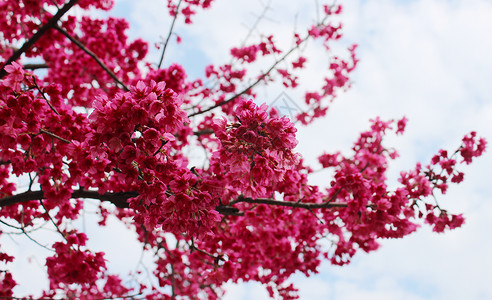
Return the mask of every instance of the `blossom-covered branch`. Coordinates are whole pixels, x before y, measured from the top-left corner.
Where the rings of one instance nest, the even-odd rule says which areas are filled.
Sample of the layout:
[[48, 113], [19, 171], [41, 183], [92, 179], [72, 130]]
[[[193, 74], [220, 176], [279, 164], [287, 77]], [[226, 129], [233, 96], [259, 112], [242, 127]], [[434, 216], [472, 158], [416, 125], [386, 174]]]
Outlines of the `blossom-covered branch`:
[[21, 57], [21, 55], [30, 49], [48, 30], [56, 26], [61, 17], [67, 13], [79, 0], [71, 0], [67, 3], [60, 9], [57, 12], [47, 23], [40, 27], [32, 37], [28, 40], [17, 50], [4, 62], [0, 71], [0, 79], [7, 75], [5, 68], [8, 65], [12, 62], [15, 61]]
[[72, 36], [65, 30], [59, 26], [54, 24], [54, 28], [65, 36], [72, 42], [76, 45], [86, 53], [97, 62], [97, 63], [115, 82], [121, 86], [123, 90], [128, 91], [129, 91], [129, 88], [119, 79], [117, 77], [97, 56], [95, 53], [90, 50], [74, 37]]

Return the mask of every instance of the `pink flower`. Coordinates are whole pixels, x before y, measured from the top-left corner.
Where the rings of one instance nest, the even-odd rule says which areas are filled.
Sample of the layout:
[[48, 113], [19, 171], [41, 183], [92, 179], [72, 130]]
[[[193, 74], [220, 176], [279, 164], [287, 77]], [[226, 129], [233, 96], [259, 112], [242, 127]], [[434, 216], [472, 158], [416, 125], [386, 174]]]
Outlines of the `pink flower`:
[[20, 89], [20, 85], [23, 81], [24, 79], [24, 75], [25, 71], [23, 69], [21, 65], [14, 61], [9, 65], [5, 66], [5, 70], [8, 74], [3, 80], [3, 85], [7, 87], [11, 87], [12, 89], [16, 91]]

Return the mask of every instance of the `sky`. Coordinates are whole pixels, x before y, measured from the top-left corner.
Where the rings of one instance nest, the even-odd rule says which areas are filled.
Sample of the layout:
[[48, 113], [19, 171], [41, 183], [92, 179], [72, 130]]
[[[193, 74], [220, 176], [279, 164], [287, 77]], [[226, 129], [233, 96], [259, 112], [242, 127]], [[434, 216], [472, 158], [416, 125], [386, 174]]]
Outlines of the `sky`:
[[[366, 129], [370, 118], [398, 119], [405, 115], [409, 120], [404, 136], [389, 137], [386, 144], [397, 148], [401, 157], [391, 164], [388, 174], [390, 184], [396, 184], [399, 172], [413, 168], [418, 160], [427, 163], [440, 148], [454, 150], [459, 146], [461, 138], [473, 129], [492, 142], [492, 54], [492, 0], [451, 1], [439, 0], [403, 1], [389, 0], [373, 1], [339, 1], [345, 8], [339, 20], [344, 26], [344, 39], [332, 47], [333, 51], [343, 53], [343, 48], [357, 42], [360, 63], [352, 77], [352, 87], [337, 98], [330, 108], [327, 117], [307, 127], [298, 127], [298, 150], [312, 165], [323, 151], [348, 151], [360, 132]], [[462, 228], [443, 234], [436, 234], [424, 226], [417, 232], [403, 239], [382, 241], [382, 248], [370, 254], [358, 253], [349, 266], [337, 267], [324, 262], [317, 274], [307, 278], [296, 274], [292, 280], [300, 290], [301, 299], [492, 299], [492, 235], [488, 229], [492, 227], [491, 178], [492, 154], [488, 151], [471, 165], [462, 168], [466, 175], [464, 183], [450, 187], [448, 194], [438, 196], [439, 204], [451, 212], [464, 214], [466, 222]], [[175, 61], [183, 64], [191, 77], [201, 76], [205, 65], [229, 62], [228, 50], [242, 41], [267, 1], [246, 0], [236, 1], [216, 0], [210, 10], [199, 12], [194, 19], [195, 26], [185, 26], [179, 21], [175, 30], [184, 40], [179, 46], [172, 42], [165, 58], [166, 66]], [[119, 0], [112, 14], [130, 19], [132, 37], [141, 37], [153, 44], [162, 40], [168, 33], [170, 21], [163, 1], [141, 1]], [[299, 28], [316, 18], [316, 1], [290, 1], [272, 0], [267, 15], [257, 27], [258, 32], [273, 32], [280, 43], [288, 43], [295, 27]], [[306, 50], [306, 56], [313, 59], [311, 67], [300, 79], [301, 86], [310, 88], [320, 82], [326, 55], [314, 45]], [[140, 255], [138, 249], [126, 242], [128, 236], [110, 242], [126, 252], [108, 253], [112, 270], [123, 271], [131, 259]], [[258, 284], [228, 285], [225, 299], [268, 299], [266, 290]], [[257, 101], [271, 103], [282, 91], [281, 87], [275, 86], [262, 90]], [[109, 231], [91, 241], [93, 247], [103, 250]], [[329, 182], [328, 174], [319, 173], [311, 179], [313, 183], [323, 185]], [[301, 106], [300, 93], [288, 91], [286, 95]], [[158, 51], [153, 51], [148, 59], [158, 62]], [[18, 264], [19, 272], [29, 272], [26, 264]], [[37, 276], [35, 271], [21, 279], [27, 281]], [[26, 254], [42, 265], [41, 254], [34, 256]], [[98, 230], [86, 221], [87, 230]]]

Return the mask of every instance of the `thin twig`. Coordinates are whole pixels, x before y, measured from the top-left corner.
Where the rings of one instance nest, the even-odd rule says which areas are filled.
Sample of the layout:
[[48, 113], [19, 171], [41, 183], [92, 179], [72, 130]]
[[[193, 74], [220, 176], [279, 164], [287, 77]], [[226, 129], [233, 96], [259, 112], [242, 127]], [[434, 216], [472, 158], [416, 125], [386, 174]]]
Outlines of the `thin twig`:
[[195, 246], [193, 238], [191, 240], [191, 245], [189, 244], [185, 241], [188, 246], [189, 246], [190, 250], [190, 252], [193, 252], [195, 250], [214, 259], [215, 262], [216, 260], [225, 261], [225, 259], [220, 255], [215, 255], [203, 250], [198, 248]]
[[245, 45], [247, 41], [251, 36], [255, 30], [258, 26], [262, 19], [263, 20], [265, 18], [267, 11], [271, 9], [270, 3], [271, 5], [271, 0], [267, 0], [269, 1], [267, 3], [263, 5], [263, 10], [261, 14], [257, 17], [253, 25], [250, 27], [248, 32], [244, 39], [242, 41], [240, 45], [240, 48], [243, 48]]
[[324, 224], [323, 220], [319, 219], [321, 218], [317, 216], [315, 212], [311, 209], [306, 209], [313, 215], [314, 215], [321, 224]]
[[28, 230], [26, 230], [26, 228], [23, 224], [22, 227], [18, 227], [14, 225], [8, 223], [4, 221], [0, 220], [0, 223], [11, 228], [13, 228], [17, 230], [20, 230], [20, 232], [10, 232], [2, 231], [3, 233], [12, 234], [24, 234], [25, 232], [29, 233], [34, 232], [42, 228], [46, 225], [47, 222], [44, 223], [37, 227], [34, 227]]
[[38, 130], [42, 133], [46, 134], [61, 141], [65, 143], [70, 144], [71, 142], [61, 137], [60, 137], [57, 135], [44, 129], [43, 129]]
[[12, 228], [19, 230], [23, 231], [22, 230], [22, 227], [18, 227], [14, 225], [12, 225], [8, 223], [1, 220], [0, 219], [0, 223]]
[[28, 173], [29, 178], [29, 182], [28, 191], [31, 191], [32, 187], [32, 186], [34, 183], [35, 176], [34, 178], [32, 178], [31, 173]]
[[32, 47], [49, 29], [54, 27], [60, 18], [74, 6], [79, 0], [71, 0], [61, 8], [45, 25], [41, 26], [35, 34], [28, 40], [22, 45], [22, 47], [15, 51], [3, 65], [0, 71], [0, 79], [4, 77], [7, 73], [5, 67], [20, 58], [23, 53], [24, 53]]
[[160, 152], [164, 145], [165, 145], [169, 142], [167, 141], [161, 140], [161, 146], [154, 152], [153, 156], [155, 156]]
[[57, 3], [55, 3], [57, 2], [53, 0], [49, 1], [58, 9], [59, 9], [59, 7]]
[[44, 245], [43, 245], [34, 239], [22, 228], [22, 232], [27, 238], [35, 243], [41, 247], [50, 251], [54, 251], [52, 252], [56, 251], [52, 249]]
[[36, 77], [34, 76], [32, 76], [32, 79], [35, 86], [47, 103], [50, 108], [58, 115], [60, 115], [55, 108], [51, 105], [50, 100], [48, 100], [44, 93], [38, 85], [36, 81]]
[[58, 226], [54, 221], [50, 215], [48, 211], [44, 205], [42, 201], [43, 200], [39, 200], [40, 203], [44, 210], [45, 210], [46, 214], [50, 220], [57, 230], [67, 242], [68, 242], [67, 238], [64, 233], [60, 230]]
[[179, 13], [179, 8], [182, 1], [183, 0], [179, 0], [178, 4], [177, 5], [176, 10], [168, 35], [164, 44], [160, 59], [158, 64], [157, 68], [160, 69], [163, 62], [164, 56], [171, 36], [173, 32], [173, 29]]

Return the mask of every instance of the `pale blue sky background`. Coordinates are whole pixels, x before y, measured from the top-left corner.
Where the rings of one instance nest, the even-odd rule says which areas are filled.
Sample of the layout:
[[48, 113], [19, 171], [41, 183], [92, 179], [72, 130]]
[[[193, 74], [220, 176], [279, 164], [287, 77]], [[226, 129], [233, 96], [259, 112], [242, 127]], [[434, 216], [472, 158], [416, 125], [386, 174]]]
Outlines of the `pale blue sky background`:
[[[349, 150], [357, 135], [367, 128], [368, 120], [378, 115], [384, 118], [399, 118], [404, 115], [410, 118], [405, 136], [387, 139], [387, 144], [397, 148], [402, 156], [390, 167], [389, 180], [394, 185], [400, 171], [413, 168], [418, 160], [426, 163], [441, 146], [454, 151], [463, 135], [474, 129], [492, 142], [491, 120], [492, 116], [492, 0], [455, 1], [433, 0], [422, 1], [350, 1], [341, 1], [345, 11], [341, 19], [345, 26], [345, 38], [333, 50], [341, 52], [342, 46], [359, 43], [358, 54], [362, 62], [352, 77], [353, 87], [337, 99], [330, 109], [326, 119], [315, 122], [310, 128], [299, 128], [299, 150], [313, 165], [321, 151]], [[467, 220], [463, 228], [441, 235], [433, 233], [426, 227], [402, 240], [384, 241], [380, 250], [370, 254], [358, 253], [351, 265], [340, 268], [323, 263], [318, 274], [309, 278], [297, 275], [292, 279], [300, 290], [301, 299], [492, 299], [492, 240], [490, 231], [492, 227], [491, 178], [492, 157], [489, 151], [471, 166], [463, 168], [466, 174], [464, 184], [450, 187], [448, 195], [439, 196], [440, 205], [454, 212], [463, 212]], [[237, 1], [215, 0], [211, 10], [199, 12], [194, 18], [195, 26], [184, 26], [179, 21], [176, 30], [184, 41], [179, 47], [172, 41], [166, 57], [166, 64], [177, 61], [183, 64], [191, 77], [201, 76], [204, 66], [210, 63], [220, 64], [229, 61], [228, 52], [231, 46], [238, 45], [262, 8], [261, 1]], [[118, 0], [114, 14], [130, 18], [132, 37], [141, 36], [152, 45], [167, 34], [170, 22], [163, 0]], [[92, 237], [90, 249], [106, 251], [112, 271], [123, 272], [134, 269], [140, 255], [139, 249], [121, 226], [99, 230], [88, 221], [84, 222], [87, 233]], [[289, 44], [296, 18], [298, 28], [315, 18], [315, 1], [288, 1], [272, 0], [268, 18], [260, 23], [258, 30], [262, 32], [276, 32], [279, 43]], [[38, 248], [30, 250], [11, 243], [6, 246], [23, 254], [16, 262], [17, 280], [28, 287], [42, 286], [45, 282], [39, 276], [46, 253]], [[301, 84], [308, 87], [316, 86], [322, 78], [324, 56], [318, 47], [309, 47], [305, 55], [314, 60], [314, 67], [301, 77]], [[226, 299], [268, 299], [264, 288], [256, 283], [229, 287]], [[282, 90], [281, 85], [262, 89], [258, 101], [270, 103]], [[330, 182], [327, 174], [320, 173], [311, 179], [318, 184]], [[303, 94], [289, 91], [289, 96], [296, 101]], [[157, 63], [158, 55], [155, 50], [149, 60]], [[27, 264], [27, 259], [38, 262], [36, 268]]]

